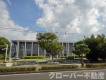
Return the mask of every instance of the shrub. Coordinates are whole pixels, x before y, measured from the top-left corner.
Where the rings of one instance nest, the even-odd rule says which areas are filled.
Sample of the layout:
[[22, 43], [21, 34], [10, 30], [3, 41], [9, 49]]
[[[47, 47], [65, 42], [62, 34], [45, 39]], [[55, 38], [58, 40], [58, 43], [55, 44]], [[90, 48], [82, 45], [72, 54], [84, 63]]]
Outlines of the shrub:
[[3, 60], [5, 58], [4, 54], [1, 54], [0, 52], [0, 60]]
[[42, 56], [25, 56], [24, 59], [44, 59], [46, 57]]
[[74, 56], [69, 56], [65, 59], [68, 60], [74, 60]]
[[65, 59], [59, 58], [61, 59], [57, 59], [57, 62], [62, 63], [64, 63]]
[[51, 70], [65, 70], [70, 69], [74, 69], [78, 68], [78, 65], [44, 65], [46, 66], [41, 66], [43, 67], [39, 70], [44, 71], [45, 71], [48, 70], [46, 71]]
[[36, 71], [36, 67], [0, 67], [0, 73], [15, 72], [35, 72]]
[[29, 61], [19, 60], [21, 61], [16, 61], [12, 64], [15, 66], [26, 65], [34, 65], [38, 63], [35, 61]]
[[21, 73], [26, 72], [33, 72], [42, 71], [46, 71], [59, 70], [66, 70], [75, 69], [79, 68], [78, 65], [37, 65], [35, 66], [28, 66], [14, 67], [0, 67], [0, 73], [14, 73], [23, 72]]
[[86, 68], [106, 68], [106, 63], [88, 63], [90, 64], [86, 64]]

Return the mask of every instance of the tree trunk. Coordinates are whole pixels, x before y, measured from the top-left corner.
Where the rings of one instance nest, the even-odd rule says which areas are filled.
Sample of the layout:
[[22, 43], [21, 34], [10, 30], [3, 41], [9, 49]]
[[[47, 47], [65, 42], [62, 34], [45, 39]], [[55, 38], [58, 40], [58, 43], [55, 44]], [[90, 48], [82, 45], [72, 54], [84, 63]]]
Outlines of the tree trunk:
[[84, 67], [83, 55], [82, 54], [80, 60], [81, 63], [81, 67]]
[[52, 56], [52, 61], [53, 59], [53, 54]]

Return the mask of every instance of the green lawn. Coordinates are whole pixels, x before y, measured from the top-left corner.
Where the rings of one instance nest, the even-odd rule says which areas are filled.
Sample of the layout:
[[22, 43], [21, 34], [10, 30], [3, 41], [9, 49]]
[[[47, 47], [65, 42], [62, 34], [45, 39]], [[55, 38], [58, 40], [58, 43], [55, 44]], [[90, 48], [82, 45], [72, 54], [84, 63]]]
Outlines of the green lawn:
[[49, 58], [46, 58], [42, 59], [22, 59], [18, 61], [33, 61], [40, 62], [44, 62], [49, 60]]

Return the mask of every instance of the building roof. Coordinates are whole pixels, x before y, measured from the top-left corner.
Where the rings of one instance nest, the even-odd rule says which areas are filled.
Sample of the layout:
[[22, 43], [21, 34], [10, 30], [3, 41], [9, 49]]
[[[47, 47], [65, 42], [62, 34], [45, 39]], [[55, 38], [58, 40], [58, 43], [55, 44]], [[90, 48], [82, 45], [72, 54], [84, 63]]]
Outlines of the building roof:
[[[17, 41], [22, 42], [37, 42], [37, 40], [12, 40], [12, 42], [19, 42]], [[58, 41], [61, 43], [72, 43], [74, 42], [62, 41]]]

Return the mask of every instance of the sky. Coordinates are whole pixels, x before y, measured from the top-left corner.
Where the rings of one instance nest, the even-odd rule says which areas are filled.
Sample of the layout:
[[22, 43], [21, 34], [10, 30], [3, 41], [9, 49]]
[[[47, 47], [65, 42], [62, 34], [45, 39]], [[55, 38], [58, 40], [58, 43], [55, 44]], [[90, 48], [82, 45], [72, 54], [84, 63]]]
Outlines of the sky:
[[[0, 0], [0, 36], [3, 36], [9, 39], [10, 40], [18, 39], [27, 40], [36, 40], [36, 36], [37, 32], [53, 32], [57, 34], [61, 40], [76, 41], [81, 39], [85, 36], [89, 36], [93, 34], [97, 35], [98, 34], [105, 34], [106, 36], [106, 0]], [[11, 28], [13, 29], [10, 29]]]

